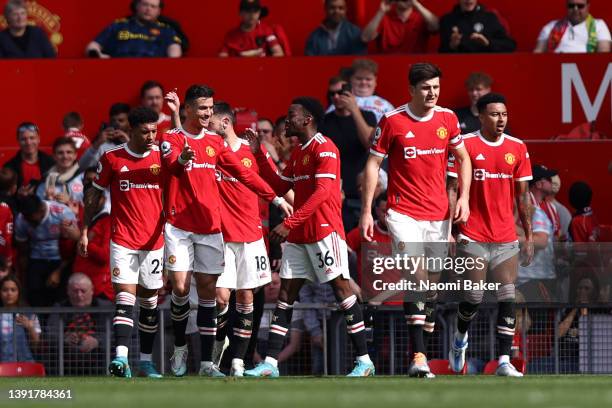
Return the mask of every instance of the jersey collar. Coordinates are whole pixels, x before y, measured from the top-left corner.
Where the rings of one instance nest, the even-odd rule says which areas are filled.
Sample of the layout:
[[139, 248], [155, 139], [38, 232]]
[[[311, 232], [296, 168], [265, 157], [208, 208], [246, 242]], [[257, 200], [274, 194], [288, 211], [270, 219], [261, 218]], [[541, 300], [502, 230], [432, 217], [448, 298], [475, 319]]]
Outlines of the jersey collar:
[[127, 152], [129, 154], [134, 157], [139, 158], [143, 158], [147, 157], [150, 153], [150, 151], [146, 151], [145, 153], [141, 154], [134, 152], [130, 149], [127, 143], [125, 143], [125, 149]]
[[488, 141], [484, 136], [483, 137], [480, 130], [474, 133], [479, 137], [481, 141], [487, 145], [494, 147], [498, 147], [499, 146], [503, 143], [505, 138], [505, 134], [503, 133], [501, 137], [496, 142], [492, 142]]
[[188, 132], [182, 127], [181, 126], [181, 131], [188, 137], [192, 139], [200, 139], [204, 137], [206, 133], [206, 128], [202, 128], [201, 132], [198, 134], [192, 134]]
[[416, 115], [411, 111], [408, 102], [405, 106], [406, 113], [413, 119], [419, 122], [426, 122], [432, 119], [434, 112], [435, 108], [431, 110], [430, 114], [426, 116], [422, 117]]
[[303, 145], [301, 147], [302, 150], [306, 149], [315, 139], [322, 136], [323, 135], [319, 132], [317, 132], [310, 140]]

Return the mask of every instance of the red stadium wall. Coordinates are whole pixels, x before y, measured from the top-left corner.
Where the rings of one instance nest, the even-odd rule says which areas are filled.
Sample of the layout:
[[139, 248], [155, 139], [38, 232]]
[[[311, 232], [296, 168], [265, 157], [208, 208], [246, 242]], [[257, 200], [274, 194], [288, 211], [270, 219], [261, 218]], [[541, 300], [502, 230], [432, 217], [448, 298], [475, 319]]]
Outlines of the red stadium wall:
[[[86, 44], [115, 19], [130, 14], [129, 7], [130, 0], [107, 0], [93, 4], [82, 0], [37, 0], [29, 3], [36, 3], [31, 14], [38, 24], [49, 31], [59, 33], [63, 39], [58, 48], [60, 58], [78, 58], [82, 56]], [[226, 32], [238, 24], [238, 0], [167, 0], [164, 13], [180, 22], [192, 45], [188, 56], [197, 57], [217, 56]], [[565, 16], [565, 0], [540, 0], [530, 5], [513, 0], [483, 0], [482, 3], [499, 11], [509, 24], [513, 38], [517, 41], [519, 51], [530, 51], [534, 48], [537, 37], [542, 26], [551, 20]], [[308, 34], [319, 25], [323, 17], [323, 0], [263, 0], [262, 4], [269, 6], [270, 14], [265, 21], [281, 24], [286, 31], [295, 55], [303, 55], [303, 48]], [[348, 0], [353, 21], [363, 28], [375, 13], [380, 4], [380, 0]], [[612, 2], [608, 0], [591, 0], [591, 11], [595, 17], [604, 19], [612, 25]], [[423, 4], [440, 17], [451, 10], [458, 0], [422, 0]], [[430, 50], [436, 51], [439, 40], [435, 35], [430, 44]]]
[[[6, 138], [4, 144], [14, 143], [14, 131], [19, 121], [30, 120], [39, 123], [42, 133], [43, 144], [49, 144], [59, 134], [62, 115], [71, 110], [79, 111], [86, 119], [86, 132], [92, 136], [106, 117], [110, 104], [120, 101], [136, 105], [140, 86], [146, 79], [157, 79], [168, 88], [178, 87], [180, 95], [193, 82], [209, 83], [217, 92], [217, 98], [226, 100], [237, 106], [253, 107], [263, 116], [276, 117], [284, 113], [293, 97], [305, 94], [315, 96], [324, 102], [327, 80], [341, 68], [350, 64], [353, 58], [317, 58], [295, 57], [282, 59], [256, 59], [112, 60], [0, 61], [0, 73], [4, 87], [3, 111], [8, 114], [0, 124], [0, 133]], [[546, 139], [565, 133], [587, 121], [585, 111], [592, 114], [599, 132], [612, 136], [610, 88], [612, 84], [612, 65], [608, 55], [551, 55], [508, 54], [491, 57], [431, 55], [426, 60], [439, 64], [444, 73], [440, 105], [451, 107], [461, 106], [467, 103], [463, 82], [470, 72], [480, 70], [487, 72], [495, 79], [494, 90], [507, 95], [512, 133], [524, 139]], [[397, 106], [408, 100], [407, 69], [411, 63], [423, 60], [422, 56], [408, 57], [375, 57], [380, 64], [378, 93]], [[571, 100], [572, 114], [567, 123], [563, 123], [563, 106], [569, 106]], [[581, 100], [576, 89], [585, 91]], [[563, 77], [570, 86], [563, 88]]]

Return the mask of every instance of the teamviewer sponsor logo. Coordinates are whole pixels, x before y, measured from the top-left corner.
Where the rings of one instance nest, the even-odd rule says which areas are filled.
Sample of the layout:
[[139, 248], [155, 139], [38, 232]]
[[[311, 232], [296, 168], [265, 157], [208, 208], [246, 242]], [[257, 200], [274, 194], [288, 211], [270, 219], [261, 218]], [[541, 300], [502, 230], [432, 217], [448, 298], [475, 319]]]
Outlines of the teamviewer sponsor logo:
[[130, 184], [129, 180], [120, 180], [119, 183], [119, 187], [120, 191], [129, 191], [130, 189]]
[[488, 172], [484, 169], [474, 169], [473, 173], [474, 175], [474, 180], [479, 181], [483, 181], [486, 179], [510, 179], [514, 176], [512, 174], [498, 173], [492, 173]]
[[417, 150], [416, 147], [405, 147], [404, 150], [404, 155], [405, 159], [412, 159], [416, 158], [417, 154]]

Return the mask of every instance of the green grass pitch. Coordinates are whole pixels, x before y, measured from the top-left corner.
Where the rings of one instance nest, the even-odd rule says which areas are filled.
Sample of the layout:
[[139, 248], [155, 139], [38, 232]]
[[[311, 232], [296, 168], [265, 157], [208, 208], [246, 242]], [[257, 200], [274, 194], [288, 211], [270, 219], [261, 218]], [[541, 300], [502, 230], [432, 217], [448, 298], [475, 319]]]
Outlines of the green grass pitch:
[[[90, 377], [86, 378], [0, 379], [0, 407], [63, 407], [148, 408], [155, 407], [178, 408], [256, 407], [277, 408], [325, 408], [416, 407], [421, 408], [466, 407], [471, 408], [490, 407], [537, 408], [612, 407], [612, 376], [528, 376], [522, 379], [499, 378], [490, 376], [466, 376], [462, 377], [439, 377], [433, 380], [413, 379], [402, 377], [381, 377], [354, 379], [335, 377], [318, 378], [306, 377], [288, 377], [277, 379], [211, 379], [195, 377], [177, 378], [166, 378], [161, 380]], [[9, 400], [8, 389], [71, 389], [73, 400], [55, 401]]]

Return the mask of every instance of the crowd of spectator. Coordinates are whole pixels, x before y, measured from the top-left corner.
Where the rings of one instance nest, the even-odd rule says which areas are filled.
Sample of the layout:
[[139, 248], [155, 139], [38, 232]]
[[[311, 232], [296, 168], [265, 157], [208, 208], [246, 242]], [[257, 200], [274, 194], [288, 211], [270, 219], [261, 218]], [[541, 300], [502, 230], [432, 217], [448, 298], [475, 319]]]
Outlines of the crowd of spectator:
[[[362, 28], [350, 21], [347, 0], [324, 0], [325, 17], [320, 26], [311, 32], [304, 46], [304, 54], [309, 56], [377, 54], [412, 54], [430, 52], [429, 41], [434, 36], [439, 36], [439, 53], [495, 53], [516, 51], [516, 43], [511, 36], [509, 22], [497, 9], [477, 0], [460, 0], [448, 13], [438, 16], [429, 10], [425, 0], [382, 0], [377, 11]], [[94, 58], [149, 57], [181, 58], [189, 50], [189, 40], [179, 22], [163, 14], [164, 4], [163, 0], [131, 0], [130, 15], [119, 18], [102, 30], [85, 48], [85, 55]], [[549, 22], [542, 28], [535, 44], [534, 52], [578, 53], [609, 52], [611, 45], [610, 33], [605, 21], [590, 15], [590, 0], [556, 0], [567, 4], [567, 15]], [[219, 57], [247, 57], [292, 56], [290, 41], [282, 25], [265, 22], [270, 10], [258, 0], [236, 0], [241, 21], [238, 26], [227, 31], [218, 53]], [[43, 30], [29, 23], [25, 0], [8, 0], [4, 9], [4, 14], [8, 27], [0, 33], [0, 58], [55, 58], [56, 52]]]
[[[129, 140], [128, 105], [119, 101], [110, 107], [107, 120], [91, 140], [83, 133], [84, 121], [79, 112], [68, 112], [62, 119], [63, 135], [54, 140], [51, 156], [40, 150], [40, 131], [35, 123], [23, 122], [15, 132], [20, 151], [0, 169], [0, 294], [1, 306], [8, 309], [21, 306], [92, 307], [108, 305], [115, 298], [109, 275], [110, 195], [101, 196], [96, 215], [88, 225], [89, 243], [88, 257], [80, 257], [74, 249], [83, 220], [83, 197], [94, 177], [101, 154]], [[378, 11], [363, 30], [348, 21], [346, 0], [325, 0], [325, 21], [307, 38], [306, 55], [363, 55], [373, 41], [379, 54], [405, 54], [425, 52], [430, 35], [440, 33], [440, 52], [512, 52], [516, 46], [498, 15], [475, 0], [460, 0], [451, 13], [438, 18], [419, 1], [382, 1]], [[353, 278], [359, 283], [362, 256], [357, 226], [361, 207], [360, 174], [368, 157], [371, 135], [381, 117], [395, 107], [376, 92], [378, 67], [373, 60], [358, 57], [349, 67], [343, 68], [327, 84], [327, 110], [320, 126], [321, 132], [333, 140], [342, 156], [343, 219], [353, 257]], [[562, 283], [555, 255], [555, 242], [598, 242], [598, 224], [591, 206], [593, 192], [585, 181], [572, 184], [568, 194], [573, 213], [555, 198], [561, 185], [558, 172], [536, 165], [530, 191], [535, 210], [533, 221], [537, 253], [533, 264], [519, 271], [519, 289], [528, 300], [554, 300], [571, 282]], [[159, 0], [133, 0], [131, 17], [116, 20], [87, 45], [86, 53], [92, 57], [181, 57], [188, 47], [188, 40], [177, 23], [161, 16], [164, 4]], [[570, 0], [567, 17], [546, 25], [538, 41], [536, 52], [609, 52], [610, 36], [604, 21], [591, 18], [588, 0]], [[263, 22], [269, 10], [257, 0], [239, 1], [240, 25], [227, 33], [219, 57], [280, 56], [292, 55], [283, 28]], [[0, 360], [33, 361], [43, 329], [56, 336], [58, 328], [57, 314], [47, 320], [34, 315], [1, 314]], [[28, 25], [24, 1], [9, 0], [4, 11], [9, 27], [0, 34], [0, 57], [55, 57], [55, 53], [41, 29]], [[101, 322], [96, 314], [74, 313], [64, 317], [64, 355], [74, 357], [74, 367], [83, 367], [83, 361], [98, 361], [104, 345]], [[322, 372], [321, 321], [328, 316], [316, 311], [295, 314], [289, 342], [279, 362], [295, 353], [305, 332], [310, 340], [313, 372]], [[274, 120], [263, 118], [257, 120], [257, 131], [278, 168], [283, 168], [298, 140], [285, 136], [285, 117]], [[463, 134], [480, 129], [476, 101], [492, 89], [493, 79], [484, 72], [473, 72], [465, 82], [470, 105], [456, 108]], [[169, 91], [153, 79], [140, 86], [140, 103], [159, 114], [158, 132], [169, 130], [177, 120], [164, 112], [164, 96]], [[384, 218], [386, 202], [386, 173], [382, 169], [376, 193], [376, 241], [389, 241]], [[325, 286], [311, 285], [302, 289], [301, 302], [333, 303]], [[272, 248], [271, 264], [278, 265], [280, 248]], [[266, 321], [260, 328], [260, 340], [265, 340]], [[583, 278], [576, 286], [578, 291], [589, 285]], [[580, 51], [576, 41], [586, 42], [586, 50]], [[266, 295], [274, 302], [271, 284]]]

